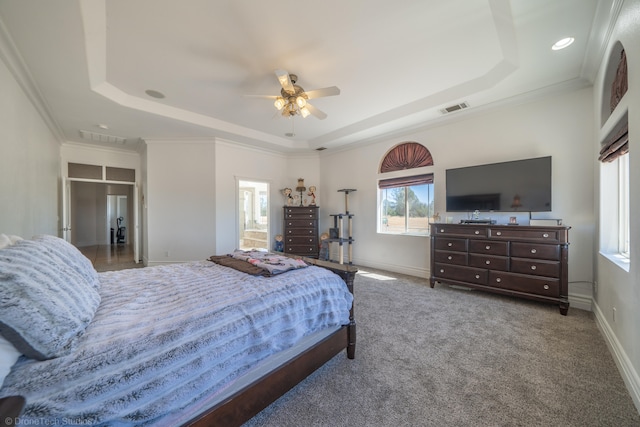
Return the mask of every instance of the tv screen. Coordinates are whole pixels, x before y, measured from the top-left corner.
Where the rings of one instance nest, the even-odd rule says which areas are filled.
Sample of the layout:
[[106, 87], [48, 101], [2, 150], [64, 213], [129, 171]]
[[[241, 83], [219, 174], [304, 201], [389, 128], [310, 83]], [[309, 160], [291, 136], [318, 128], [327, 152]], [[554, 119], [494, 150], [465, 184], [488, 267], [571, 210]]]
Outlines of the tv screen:
[[446, 210], [450, 212], [489, 211], [512, 212], [538, 212], [551, 211], [552, 190], [551, 183], [551, 156], [537, 158], [450, 169], [446, 170]]

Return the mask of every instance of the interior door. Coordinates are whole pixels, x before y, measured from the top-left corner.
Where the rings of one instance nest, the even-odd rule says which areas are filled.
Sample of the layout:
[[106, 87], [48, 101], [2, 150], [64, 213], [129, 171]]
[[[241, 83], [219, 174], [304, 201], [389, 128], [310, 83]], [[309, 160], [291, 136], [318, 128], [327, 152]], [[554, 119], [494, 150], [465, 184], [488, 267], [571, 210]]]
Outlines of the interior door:
[[62, 238], [71, 244], [71, 210], [70, 206], [71, 196], [71, 187], [70, 182], [67, 177], [62, 177], [62, 182]]

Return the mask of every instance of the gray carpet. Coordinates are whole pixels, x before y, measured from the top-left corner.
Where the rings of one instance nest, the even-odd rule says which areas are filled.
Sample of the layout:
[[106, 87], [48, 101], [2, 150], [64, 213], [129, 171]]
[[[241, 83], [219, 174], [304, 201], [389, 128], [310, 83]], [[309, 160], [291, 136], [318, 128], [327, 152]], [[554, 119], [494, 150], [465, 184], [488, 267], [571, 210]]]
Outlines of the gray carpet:
[[395, 280], [380, 280], [373, 275], [359, 274], [355, 280], [357, 336], [356, 360], [349, 360], [342, 352], [288, 393], [248, 422], [245, 427], [272, 426], [395, 426], [640, 426], [640, 417], [590, 312], [571, 308], [567, 316], [560, 316], [558, 307], [475, 291], [456, 289], [439, 284], [431, 290], [427, 280], [363, 268], [369, 272], [389, 276]]

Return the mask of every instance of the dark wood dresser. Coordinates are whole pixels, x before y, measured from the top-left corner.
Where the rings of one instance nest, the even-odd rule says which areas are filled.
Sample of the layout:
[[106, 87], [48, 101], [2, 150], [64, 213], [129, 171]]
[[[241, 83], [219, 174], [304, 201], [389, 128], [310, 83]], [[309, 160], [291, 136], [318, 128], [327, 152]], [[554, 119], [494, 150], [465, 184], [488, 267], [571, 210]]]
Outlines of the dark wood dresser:
[[430, 284], [433, 289], [436, 281], [444, 283], [479, 289], [551, 303], [558, 304], [561, 314], [566, 315], [569, 307], [568, 294], [568, 231], [571, 227], [559, 226], [529, 226], [481, 224], [437, 224], [431, 224], [431, 247]]
[[317, 258], [319, 253], [318, 226], [318, 206], [292, 207], [288, 206], [284, 208], [284, 253], [289, 254]]

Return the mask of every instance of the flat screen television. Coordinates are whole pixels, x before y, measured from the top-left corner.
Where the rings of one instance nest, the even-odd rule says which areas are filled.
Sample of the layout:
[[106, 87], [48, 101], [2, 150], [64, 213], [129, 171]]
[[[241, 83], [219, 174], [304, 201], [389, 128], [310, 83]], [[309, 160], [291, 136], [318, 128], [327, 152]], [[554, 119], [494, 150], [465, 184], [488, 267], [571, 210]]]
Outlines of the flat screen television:
[[552, 191], [551, 156], [497, 163], [450, 169], [446, 169], [446, 211], [453, 212], [492, 211], [501, 212], [540, 212], [551, 211]]

